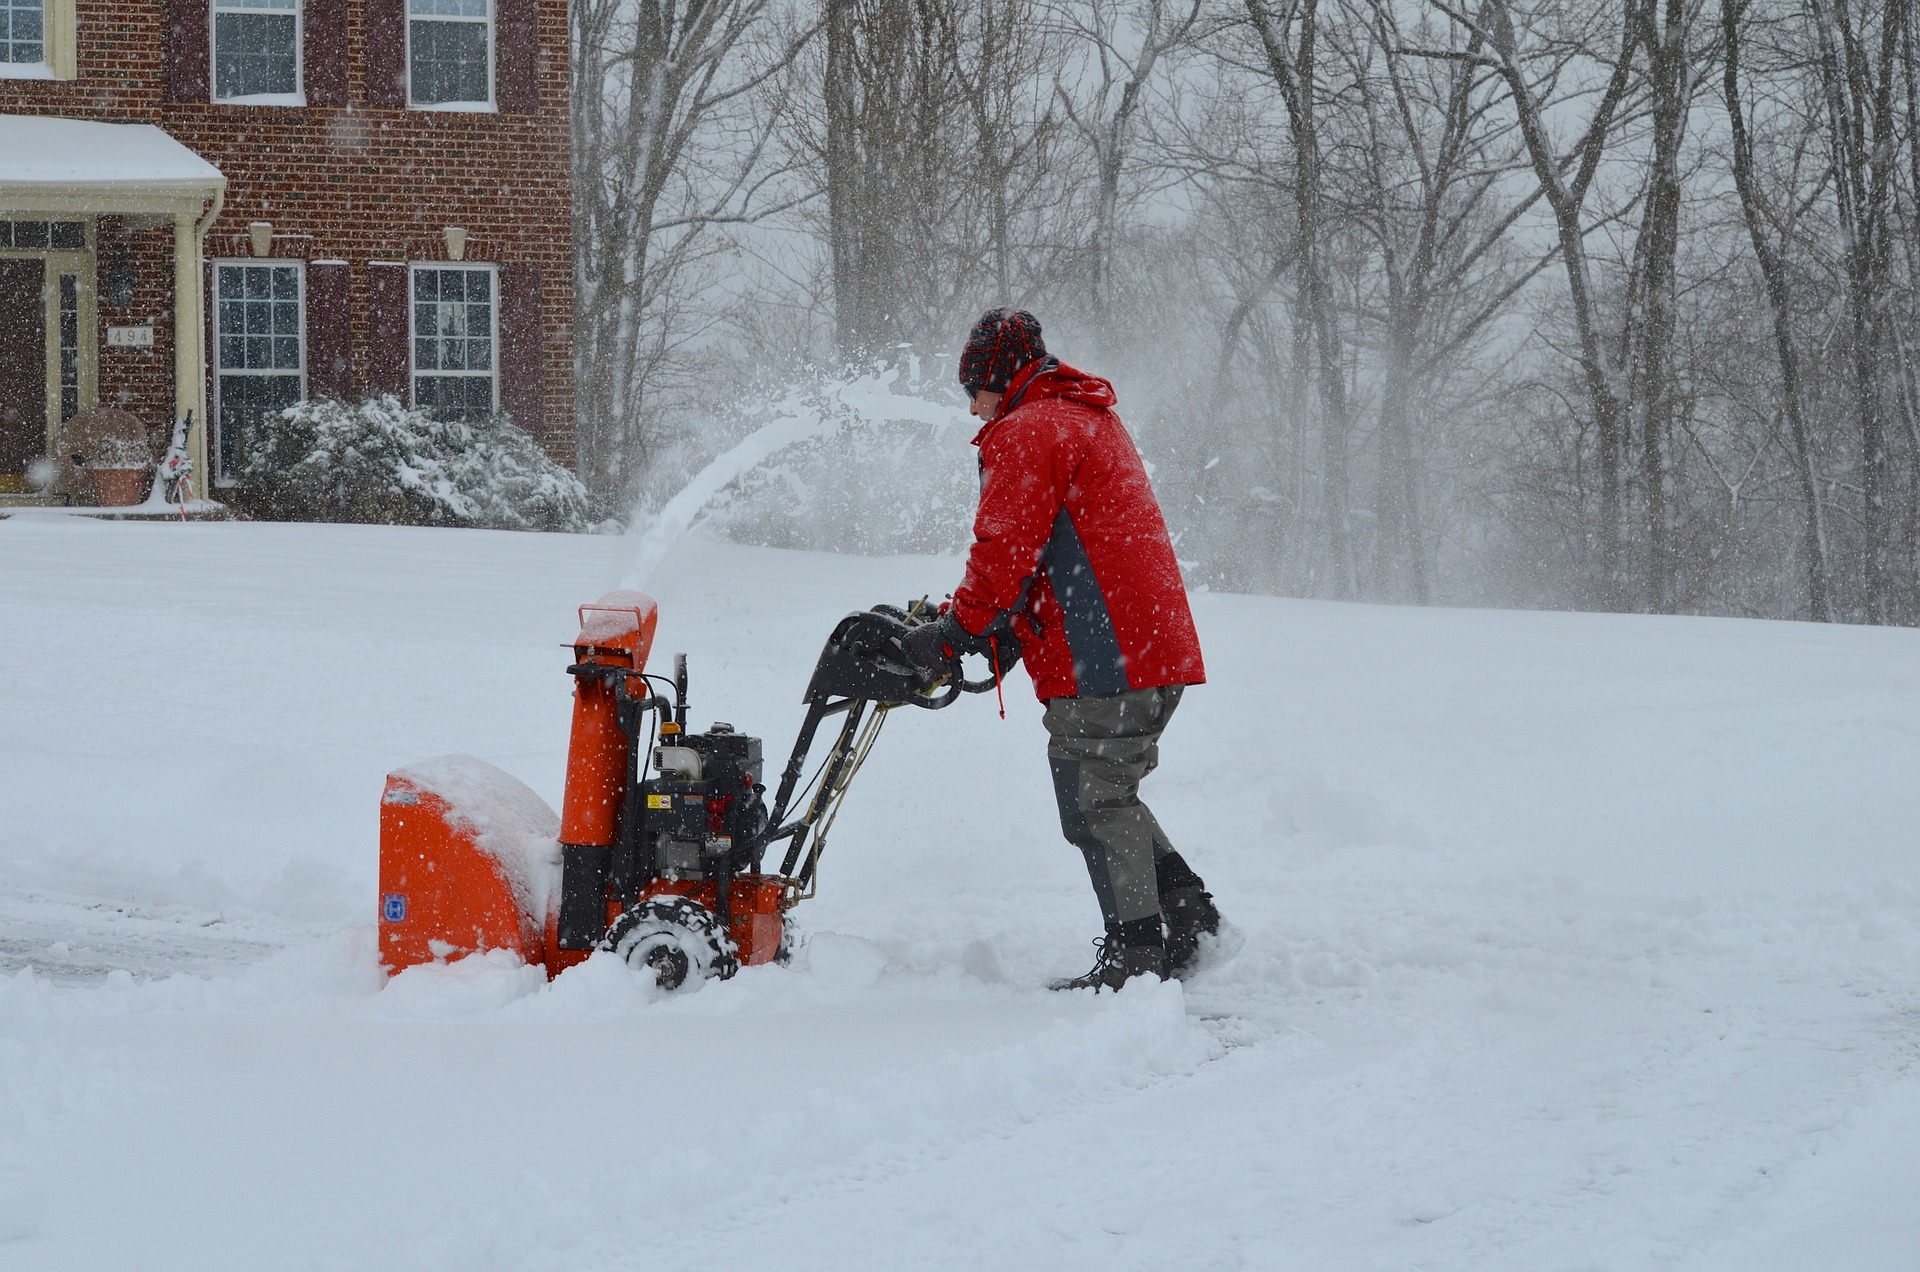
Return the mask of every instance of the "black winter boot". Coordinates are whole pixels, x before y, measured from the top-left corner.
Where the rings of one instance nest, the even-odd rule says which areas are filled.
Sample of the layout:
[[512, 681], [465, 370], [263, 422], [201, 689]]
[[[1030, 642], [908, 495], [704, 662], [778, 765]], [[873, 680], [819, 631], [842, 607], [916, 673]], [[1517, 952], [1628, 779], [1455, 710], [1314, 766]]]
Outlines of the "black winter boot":
[[1168, 974], [1181, 979], [1193, 972], [1198, 958], [1200, 938], [1204, 935], [1218, 935], [1222, 918], [1209, 893], [1198, 885], [1162, 890], [1161, 905], [1167, 929], [1166, 954]]
[[1053, 990], [1102, 989], [1118, 990], [1134, 977], [1150, 975], [1162, 981], [1167, 978], [1168, 959], [1164, 945], [1121, 945], [1112, 937], [1094, 939], [1098, 954], [1095, 964], [1089, 972], [1076, 978], [1052, 981], [1048, 987]]
[[1164, 981], [1168, 975], [1168, 959], [1161, 918], [1158, 914], [1124, 922], [1109, 928], [1105, 937], [1094, 942], [1099, 952], [1094, 968], [1081, 977], [1053, 982], [1050, 987], [1056, 990], [1088, 988], [1117, 990], [1135, 976], [1150, 975]]

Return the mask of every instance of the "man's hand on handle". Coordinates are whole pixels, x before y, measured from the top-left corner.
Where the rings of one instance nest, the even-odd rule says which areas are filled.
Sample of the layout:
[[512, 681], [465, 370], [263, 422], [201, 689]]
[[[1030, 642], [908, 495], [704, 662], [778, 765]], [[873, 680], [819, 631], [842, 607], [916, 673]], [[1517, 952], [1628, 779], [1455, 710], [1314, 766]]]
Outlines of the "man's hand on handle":
[[986, 652], [986, 641], [966, 631], [949, 611], [933, 621], [917, 625], [910, 629], [902, 641], [905, 652], [916, 668], [933, 678], [946, 673], [954, 662], [964, 654]]
[[979, 635], [967, 632], [950, 610], [943, 608], [939, 618], [912, 627], [902, 641], [904, 651], [915, 667], [931, 677], [937, 677], [949, 671], [953, 663], [965, 655], [976, 654], [988, 659], [993, 666], [996, 678], [1008, 672], [1021, 659], [1021, 646], [1004, 616]]

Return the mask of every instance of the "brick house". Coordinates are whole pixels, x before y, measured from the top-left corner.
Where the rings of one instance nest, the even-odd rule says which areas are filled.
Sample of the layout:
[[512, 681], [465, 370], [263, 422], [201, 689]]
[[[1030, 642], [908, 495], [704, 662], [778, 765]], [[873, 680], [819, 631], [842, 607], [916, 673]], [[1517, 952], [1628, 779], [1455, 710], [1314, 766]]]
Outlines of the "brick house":
[[250, 424], [299, 398], [390, 392], [405, 402], [457, 414], [504, 408], [564, 463], [573, 458], [567, 0], [0, 0], [0, 493], [22, 489], [24, 468], [50, 451], [63, 420], [94, 404], [127, 408], [157, 432], [190, 413], [199, 485], [229, 481]]

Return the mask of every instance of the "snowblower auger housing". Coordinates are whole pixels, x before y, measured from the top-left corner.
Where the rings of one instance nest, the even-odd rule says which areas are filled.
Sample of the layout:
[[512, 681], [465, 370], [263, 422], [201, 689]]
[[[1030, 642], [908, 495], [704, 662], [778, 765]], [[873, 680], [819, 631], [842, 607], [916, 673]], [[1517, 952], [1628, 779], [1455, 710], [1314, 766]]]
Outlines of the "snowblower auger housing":
[[[812, 894], [818, 860], [841, 802], [890, 708], [908, 703], [935, 710], [994, 683], [965, 681], [956, 661], [943, 676], [925, 676], [905, 657], [900, 640], [924, 616], [886, 606], [846, 616], [827, 641], [805, 695], [808, 711], [770, 811], [764, 798], [762, 741], [719, 722], [700, 735], [687, 733], [687, 663], [677, 654], [671, 684], [645, 672], [658, 614], [654, 601], [638, 592], [614, 592], [582, 608], [568, 672], [576, 683], [563, 806], [559, 818], [515, 778], [472, 757], [448, 757], [391, 773], [381, 821], [382, 960], [390, 970], [491, 949], [509, 949], [553, 976], [599, 949], [615, 951], [670, 990], [697, 976], [730, 977], [739, 967], [784, 958], [791, 949], [785, 911]], [[845, 718], [805, 792], [805, 808], [787, 820], [821, 722], [834, 714]], [[788, 846], [777, 874], [762, 869], [768, 847], [785, 840]]]

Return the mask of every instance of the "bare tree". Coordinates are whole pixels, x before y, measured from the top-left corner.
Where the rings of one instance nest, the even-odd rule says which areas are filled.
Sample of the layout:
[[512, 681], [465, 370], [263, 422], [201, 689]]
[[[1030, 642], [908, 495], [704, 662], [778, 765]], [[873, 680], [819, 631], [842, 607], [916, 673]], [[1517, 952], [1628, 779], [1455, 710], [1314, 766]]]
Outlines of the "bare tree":
[[713, 135], [724, 115], [744, 108], [757, 89], [785, 71], [810, 32], [775, 32], [769, 20], [769, 0], [576, 0], [571, 9], [574, 50], [573, 179], [576, 291], [575, 350], [581, 468], [599, 491], [628, 491], [648, 455], [648, 396], [696, 324], [689, 321], [690, 268], [708, 247], [712, 227], [762, 218], [778, 208], [766, 202], [765, 148], [781, 113], [746, 114], [738, 130]]
[[1891, 111], [1897, 40], [1908, 19], [1907, 0], [1887, 0], [1881, 8], [1878, 64], [1868, 40], [1871, 28], [1856, 19], [1847, 0], [1808, 0], [1808, 12], [1815, 29], [1819, 79], [1827, 111], [1838, 221], [1845, 245], [1846, 346], [1852, 369], [1853, 408], [1861, 455], [1863, 601], [1869, 621], [1885, 623], [1891, 616], [1888, 497], [1889, 467], [1880, 362], [1886, 347], [1892, 181], [1899, 151]]
[[1584, 225], [1584, 208], [1619, 112], [1633, 85], [1633, 64], [1639, 36], [1631, 8], [1641, 0], [1626, 0], [1618, 41], [1598, 103], [1577, 140], [1564, 155], [1556, 148], [1546, 121], [1549, 102], [1541, 90], [1557, 84], [1576, 53], [1560, 46], [1547, 49], [1545, 69], [1534, 68], [1532, 51], [1523, 49], [1509, 0], [1486, 0], [1477, 19], [1438, 0], [1429, 0], [1437, 9], [1480, 36], [1484, 56], [1505, 82], [1540, 190], [1552, 213], [1578, 341], [1580, 365], [1595, 426], [1600, 492], [1597, 532], [1601, 578], [1599, 599], [1606, 608], [1622, 608], [1627, 600], [1621, 546], [1622, 510], [1620, 470], [1625, 417], [1617, 370], [1602, 338]]
[[1642, 525], [1645, 547], [1644, 606], [1653, 613], [1669, 610], [1674, 569], [1670, 540], [1667, 455], [1673, 433], [1678, 390], [1675, 354], [1676, 258], [1679, 246], [1681, 192], [1680, 157], [1693, 95], [1688, 38], [1690, 18], [1686, 0], [1641, 0], [1629, 9], [1628, 24], [1648, 58], [1647, 92], [1652, 129], [1648, 185], [1629, 284], [1628, 331], [1623, 345], [1633, 368], [1633, 408], [1639, 424]]
[[1111, 320], [1115, 242], [1120, 214], [1121, 190], [1147, 91], [1162, 61], [1194, 40], [1203, 0], [1085, 0], [1081, 3], [1056, 6], [1056, 18], [1074, 40], [1091, 53], [1093, 73], [1083, 101], [1065, 83], [1055, 86], [1061, 108], [1092, 154], [1095, 174], [1088, 242], [1086, 283], [1094, 322], [1103, 329]]
[[1325, 418], [1322, 432], [1328, 554], [1336, 596], [1352, 596], [1355, 584], [1349, 462], [1350, 419], [1338, 316], [1322, 252], [1322, 188], [1315, 98], [1318, 0], [1290, 0], [1288, 9], [1276, 14], [1268, 0], [1245, 0], [1247, 11], [1284, 104], [1294, 144], [1296, 262], [1299, 292], [1295, 321], [1296, 361], [1304, 368], [1306, 343], [1310, 335], [1315, 356], [1315, 380]]
[[1414, 420], [1431, 423], [1439, 412], [1430, 395], [1449, 365], [1459, 358], [1552, 258], [1504, 250], [1512, 227], [1539, 199], [1539, 192], [1511, 179], [1527, 160], [1514, 128], [1492, 112], [1493, 78], [1478, 55], [1480, 37], [1471, 31], [1452, 48], [1431, 47], [1435, 32], [1402, 30], [1402, 12], [1391, 0], [1370, 0], [1365, 8], [1352, 4], [1339, 27], [1351, 37], [1335, 43], [1349, 64], [1357, 110], [1365, 119], [1364, 145], [1355, 164], [1346, 215], [1376, 251], [1383, 352], [1378, 400], [1370, 585], [1375, 596], [1426, 603], [1432, 590]]
[[1764, 282], [1783, 391], [1782, 409], [1788, 424], [1796, 478], [1805, 510], [1802, 549], [1809, 616], [1816, 622], [1830, 619], [1828, 548], [1823, 495], [1812, 449], [1811, 432], [1805, 410], [1800, 356], [1791, 323], [1790, 280], [1763, 206], [1754, 169], [1753, 145], [1742, 100], [1740, 70], [1744, 0], [1721, 0], [1724, 99], [1731, 125], [1731, 164], [1743, 217]]
[[1049, 84], [1042, 83], [1048, 36], [1031, 0], [826, 0], [826, 59], [822, 76], [823, 124], [817, 146], [827, 200], [836, 348], [842, 360], [864, 360], [899, 344], [938, 348], [986, 294], [1007, 302], [1031, 293], [1035, 280], [1021, 278], [1021, 227], [1048, 198], [1049, 148], [1056, 131]]
[[[582, 377], [611, 367], [622, 398], [581, 393], [628, 464], [698, 348], [752, 345], [752, 366], [794, 368], [829, 342], [843, 360], [942, 351], [982, 303], [1026, 303], [1044, 313], [1062, 348], [1090, 336], [1122, 380], [1128, 418], [1151, 457], [1184, 564], [1227, 586], [1400, 600], [1488, 600], [1895, 621], [1920, 608], [1920, 51], [1913, 0], [1721, 0], [1718, 23], [1699, 24], [1700, 0], [721, 0], [579, 0], [583, 33], [669, 10], [675, 40], [691, 40], [696, 12], [751, 15], [723, 52], [724, 23], [658, 66], [720, 68], [633, 82], [648, 62], [625, 29], [582, 38], [582, 77], [603, 99], [581, 126], [605, 191], [582, 200]], [[1704, 128], [1694, 103], [1720, 70], [1731, 135]], [[656, 144], [669, 163], [657, 196], [605, 175], [650, 172]], [[659, 84], [675, 112], [640, 110], [627, 82]], [[1135, 296], [1182, 321], [1132, 323]], [[812, 18], [825, 34], [776, 71]]]

